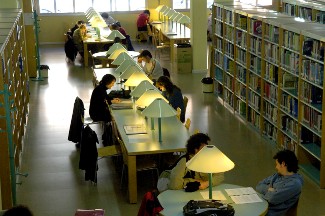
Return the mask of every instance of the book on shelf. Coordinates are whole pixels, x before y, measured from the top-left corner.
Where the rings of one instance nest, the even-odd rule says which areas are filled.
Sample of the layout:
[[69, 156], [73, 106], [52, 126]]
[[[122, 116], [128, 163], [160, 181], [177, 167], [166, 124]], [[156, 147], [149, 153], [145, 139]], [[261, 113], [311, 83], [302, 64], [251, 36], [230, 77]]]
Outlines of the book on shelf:
[[288, 89], [297, 89], [298, 81], [297, 83], [297, 78], [290, 74], [285, 72], [282, 77], [282, 84], [283, 88]]
[[262, 36], [262, 21], [258, 20], [251, 20], [251, 33], [258, 36]]

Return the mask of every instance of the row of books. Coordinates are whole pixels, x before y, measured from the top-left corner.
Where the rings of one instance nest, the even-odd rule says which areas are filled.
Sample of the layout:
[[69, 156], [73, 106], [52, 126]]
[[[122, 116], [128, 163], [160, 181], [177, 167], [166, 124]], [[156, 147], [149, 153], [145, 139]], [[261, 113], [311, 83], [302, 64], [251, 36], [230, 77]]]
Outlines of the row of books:
[[260, 56], [261, 54], [261, 50], [262, 42], [260, 38], [255, 37], [251, 37], [250, 40], [250, 51]]
[[303, 55], [305, 55], [321, 61], [324, 61], [324, 47], [323, 47], [321, 42], [317, 40], [315, 40], [311, 38], [305, 37], [303, 44]]
[[238, 48], [236, 50], [236, 56], [238, 57], [235, 59], [243, 65], [246, 65], [246, 58], [247, 54], [246, 50], [245, 50]]
[[222, 19], [223, 15], [222, 17], [223, 12], [222, 14], [223, 10], [223, 8], [221, 7], [215, 7], [216, 9], [215, 14], [216, 12], [216, 18], [220, 20], [222, 20]]
[[223, 23], [218, 21], [217, 20], [215, 27], [215, 32], [217, 35], [222, 36], [223, 34]]
[[250, 73], [249, 84], [250, 88], [251, 88], [255, 91], [260, 93], [261, 91], [261, 78], [252, 73]]
[[278, 92], [277, 87], [271, 84], [266, 82], [264, 85], [264, 97], [268, 99], [270, 101], [275, 104], [277, 103]]
[[289, 31], [284, 31], [283, 40], [283, 46], [290, 49], [294, 50], [298, 52], [299, 50], [300, 45], [299, 43], [300, 35], [296, 33]]
[[284, 8], [284, 12], [289, 15], [291, 16], [295, 16], [295, 5], [290, 4], [286, 3], [285, 2]]
[[303, 107], [302, 116], [302, 121], [306, 124], [311, 128], [315, 130], [319, 133], [321, 133], [322, 125], [322, 114], [319, 112], [308, 106], [304, 105]]
[[265, 42], [265, 59], [266, 59], [271, 62], [277, 64], [278, 64], [279, 50], [279, 49], [278, 45], [276, 45], [271, 43]]
[[248, 99], [249, 105], [255, 109], [255, 110], [259, 111], [260, 109], [260, 105], [261, 97], [253, 91], [249, 90], [248, 95]]
[[301, 73], [302, 78], [306, 79], [309, 81], [322, 86], [323, 84], [324, 69], [324, 65], [317, 62], [313, 61], [309, 59], [304, 59], [302, 62], [302, 75]]
[[220, 82], [223, 82], [223, 70], [217, 67], [215, 67], [215, 79]]
[[277, 85], [278, 83], [278, 67], [274, 65], [267, 62], [266, 61], [265, 68], [265, 79], [266, 79], [272, 82]]
[[298, 100], [290, 95], [287, 94], [283, 92], [281, 99], [281, 108], [286, 112], [295, 117], [299, 116], [298, 115]]
[[240, 100], [237, 101], [237, 107], [236, 105], [237, 109], [237, 112], [241, 115], [246, 116], [246, 103]]
[[283, 131], [284, 131], [294, 138], [297, 138], [298, 130], [298, 123], [297, 121], [293, 119], [289, 116], [285, 114], [281, 114], [281, 127]]
[[252, 125], [259, 129], [260, 127], [260, 114], [254, 111], [253, 109], [249, 108], [248, 111], [248, 120], [251, 124], [252, 122]]
[[273, 125], [266, 121], [264, 121], [264, 131], [263, 131], [265, 136], [271, 139], [272, 141], [276, 142], [277, 140], [277, 128]]
[[224, 49], [225, 54], [229, 56], [230, 58], [234, 58], [234, 45], [231, 43], [227, 41], [225, 44]]
[[240, 30], [236, 30], [236, 43], [237, 45], [243, 47], [241, 48], [246, 48], [247, 46], [247, 34], [244, 32]]
[[299, 75], [299, 55], [296, 53], [292, 52], [288, 50], [283, 50], [283, 52], [281, 54], [281, 66], [287, 70], [293, 73], [294, 74]]
[[264, 101], [265, 116], [271, 121], [275, 124], [276, 124], [277, 120], [277, 107], [276, 107], [273, 105], [269, 103]]
[[241, 65], [237, 65], [236, 70], [237, 71], [236, 74], [237, 79], [238, 79], [244, 83], [246, 83], [246, 70], [245, 68], [240, 66]]
[[296, 77], [291, 74], [287, 72], [285, 72], [284, 74], [283, 72], [282, 79], [282, 86], [283, 88], [288, 90], [293, 89], [298, 89], [298, 77]]
[[251, 19], [250, 22], [250, 33], [261, 37], [262, 35], [262, 21], [258, 20]]
[[308, 103], [317, 104], [322, 104], [322, 98], [323, 90], [306, 82], [302, 82], [302, 91], [301, 98], [304, 102]]
[[237, 96], [242, 99], [245, 100], [246, 98], [246, 86], [239, 82], [237, 82], [236, 85], [236, 89], [235, 91]]
[[320, 12], [316, 13], [316, 20], [315, 21], [322, 24], [325, 24], [325, 12], [323, 11], [318, 11]]
[[226, 25], [225, 26], [225, 33], [224, 37], [230, 41], [232, 41], [233, 43], [234, 39], [234, 27]]
[[220, 53], [216, 48], [215, 50], [214, 60], [215, 64], [216, 64], [221, 67], [223, 67], [223, 57], [222, 53]]
[[226, 103], [228, 103], [232, 108], [234, 104], [234, 96], [232, 92], [228, 91], [225, 89], [224, 95], [224, 99]]
[[308, 129], [303, 126], [301, 128], [301, 143], [305, 144], [310, 143], [314, 143], [316, 145], [320, 146], [321, 144], [321, 138], [316, 134], [315, 134]]
[[260, 58], [256, 56], [251, 56], [250, 69], [255, 72], [255, 73], [260, 75], [261, 73], [261, 58]]
[[232, 25], [233, 23], [233, 12], [231, 11], [226, 10], [225, 17], [225, 22]]
[[273, 25], [271, 25], [267, 24], [265, 28], [265, 32], [264, 37], [265, 39], [277, 44], [279, 43], [279, 28]]
[[236, 27], [241, 28], [239, 29], [247, 30], [247, 17], [239, 14], [238, 15], [236, 18]]
[[283, 133], [280, 139], [279, 144], [280, 149], [285, 149], [290, 150], [294, 152], [296, 151], [297, 147], [297, 142], [295, 142], [295, 141], [288, 137], [284, 134]]
[[230, 59], [225, 56], [224, 57], [224, 62], [223, 67], [224, 65], [224, 70], [231, 74], [234, 74], [234, 61]]
[[308, 21], [312, 21], [312, 9], [310, 8], [303, 7], [299, 6], [298, 11], [298, 17], [302, 18]]
[[222, 52], [223, 48], [223, 43], [222, 39], [218, 38], [216, 38], [216, 40], [215, 44], [217, 49], [221, 52]]
[[227, 74], [225, 76], [225, 84], [228, 88], [229, 89], [233, 91], [234, 87], [233, 77], [232, 77]]

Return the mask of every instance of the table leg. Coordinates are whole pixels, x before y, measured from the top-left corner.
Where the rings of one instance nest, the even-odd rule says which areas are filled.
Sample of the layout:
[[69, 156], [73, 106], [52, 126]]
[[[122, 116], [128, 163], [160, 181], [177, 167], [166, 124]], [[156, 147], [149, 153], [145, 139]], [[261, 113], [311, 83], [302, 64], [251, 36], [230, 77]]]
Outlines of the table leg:
[[84, 43], [84, 66], [87, 67], [88, 67], [88, 44], [86, 43]]
[[128, 156], [128, 182], [129, 198], [129, 202], [132, 203], [137, 203], [137, 179], [136, 162], [136, 156]]
[[175, 62], [177, 60], [175, 59], [174, 58], [174, 44], [175, 40], [174, 39], [170, 39], [170, 56], [171, 62]]

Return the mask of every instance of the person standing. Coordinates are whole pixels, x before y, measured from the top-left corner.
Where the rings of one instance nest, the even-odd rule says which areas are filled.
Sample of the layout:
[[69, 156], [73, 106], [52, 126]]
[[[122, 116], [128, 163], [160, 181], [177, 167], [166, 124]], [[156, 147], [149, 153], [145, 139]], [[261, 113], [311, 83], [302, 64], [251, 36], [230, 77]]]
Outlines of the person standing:
[[301, 192], [303, 184], [303, 177], [297, 173], [298, 169], [298, 161], [296, 156], [293, 151], [287, 150], [281, 150], [272, 158], [275, 159], [276, 168], [277, 172], [270, 176], [264, 179], [257, 184], [256, 189], [269, 204], [267, 216], [281, 216], [285, 214], [288, 210], [298, 202]]

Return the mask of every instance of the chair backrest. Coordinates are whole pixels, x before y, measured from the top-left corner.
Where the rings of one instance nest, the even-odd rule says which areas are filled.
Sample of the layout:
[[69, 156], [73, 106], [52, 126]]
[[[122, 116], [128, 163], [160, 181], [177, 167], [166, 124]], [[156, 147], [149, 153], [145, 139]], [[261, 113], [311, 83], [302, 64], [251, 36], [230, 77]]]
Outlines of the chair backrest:
[[178, 107], [176, 110], [176, 117], [180, 120], [181, 113], [181, 109]]
[[89, 50], [88, 53], [88, 58], [89, 66], [94, 67], [95, 63], [94, 65], [94, 60], [91, 50]]
[[188, 102], [188, 98], [185, 96], [183, 97], [184, 109], [184, 113], [186, 113], [186, 110]]
[[288, 210], [285, 215], [286, 216], [297, 216], [298, 214], [297, 215], [298, 204], [299, 200], [297, 200], [297, 202], [289, 209]]
[[124, 164], [128, 164], [128, 157], [126, 148], [123, 142], [120, 138], [117, 138], [119, 144], [121, 149], [123, 160]]
[[188, 129], [189, 129], [191, 124], [191, 120], [188, 118], [187, 118], [185, 123], [185, 127]]

